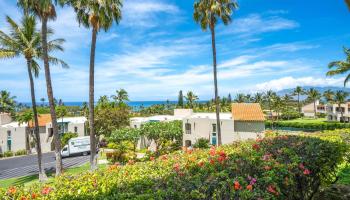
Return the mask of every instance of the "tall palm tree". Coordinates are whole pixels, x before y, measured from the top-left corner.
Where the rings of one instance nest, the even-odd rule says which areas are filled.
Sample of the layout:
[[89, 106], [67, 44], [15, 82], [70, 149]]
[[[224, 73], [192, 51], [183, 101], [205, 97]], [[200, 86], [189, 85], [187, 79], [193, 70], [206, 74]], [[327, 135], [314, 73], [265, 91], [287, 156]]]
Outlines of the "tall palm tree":
[[[23, 17], [21, 24], [20, 26], [8, 16], [6, 18], [10, 28], [10, 34], [8, 35], [1, 31], [0, 32], [0, 58], [10, 58], [22, 56], [26, 59], [28, 73], [30, 86], [32, 106], [33, 111], [34, 125], [34, 133], [36, 138], [37, 146], [36, 144], [38, 158], [39, 172], [39, 180], [45, 180], [46, 176], [44, 171], [41, 166], [41, 147], [39, 129], [38, 117], [35, 94], [35, 88], [34, 83], [33, 76], [38, 77], [40, 68], [36, 60], [42, 58], [43, 50], [41, 43], [41, 37], [40, 32], [36, 30], [36, 21], [34, 16], [27, 16], [29, 15]], [[50, 51], [57, 51], [55, 50], [63, 51], [62, 44], [65, 41], [62, 39], [56, 39], [48, 42], [48, 47]], [[55, 64], [60, 63], [64, 68], [69, 66], [63, 61], [54, 57], [49, 56], [49, 62]], [[53, 35], [53, 32], [49, 30], [49, 35]]]
[[327, 102], [328, 103], [332, 103], [333, 102], [335, 93], [330, 89], [329, 89], [325, 91], [324, 90], [323, 96]]
[[53, 0], [18, 0], [18, 5], [23, 8], [25, 13], [31, 12], [38, 17], [41, 21], [41, 31], [42, 53], [42, 57], [44, 62], [45, 76], [46, 81], [47, 93], [49, 104], [52, 123], [52, 127], [54, 139], [55, 152], [56, 162], [56, 176], [59, 176], [63, 170], [61, 152], [61, 144], [58, 132], [58, 127], [56, 114], [55, 110], [54, 97], [52, 85], [50, 68], [48, 51], [49, 51], [47, 39], [48, 33], [48, 29], [47, 24], [49, 20], [56, 20], [56, 15], [55, 6]]
[[92, 39], [90, 57], [90, 64], [89, 87], [89, 120], [91, 151], [90, 158], [91, 170], [97, 169], [97, 163], [96, 150], [97, 146], [94, 125], [94, 83], [95, 53], [96, 47], [97, 33], [102, 29], [107, 32], [113, 24], [113, 21], [118, 25], [122, 17], [121, 9], [122, 7], [122, 0], [100, 0], [96, 1], [86, 0], [59, 0], [62, 5], [66, 4], [73, 7], [77, 15], [78, 22], [88, 28], [92, 27]]
[[294, 89], [293, 94], [294, 95], [298, 96], [297, 97], [298, 105], [298, 111], [300, 115], [301, 113], [301, 105], [300, 96], [305, 94], [305, 90], [300, 86], [298, 86]]
[[220, 20], [222, 21], [224, 25], [228, 25], [232, 21], [231, 16], [236, 9], [238, 8], [238, 4], [232, 0], [197, 0], [194, 4], [194, 19], [201, 27], [205, 32], [209, 28], [211, 32], [212, 47], [213, 59], [213, 70], [214, 80], [215, 100], [216, 110], [218, 142], [219, 147], [222, 143], [221, 133], [220, 118], [220, 104], [218, 95], [217, 72], [216, 48], [215, 35], [215, 27]]
[[347, 98], [349, 95], [350, 94], [344, 91], [338, 90], [340, 91], [336, 91], [336, 93], [334, 95], [334, 102], [337, 103], [338, 107], [338, 110], [339, 108], [341, 114], [341, 118], [340, 121], [344, 121], [343, 116], [344, 111], [341, 106], [341, 104], [347, 103], [346, 102]]
[[119, 105], [123, 104], [127, 101], [129, 101], [129, 97], [127, 91], [123, 89], [119, 89], [121, 90], [116, 90], [116, 95], [112, 95], [111, 97], [115, 100], [115, 102], [119, 104]]
[[313, 101], [314, 107], [314, 118], [317, 118], [317, 111], [316, 102], [321, 98], [321, 94], [316, 90], [313, 88], [311, 88], [307, 91], [308, 99]]
[[[349, 49], [345, 47], [343, 49], [346, 56], [346, 59], [343, 61], [334, 61], [330, 63], [329, 64], [328, 66], [330, 70], [325, 74], [328, 76], [333, 76], [341, 74], [344, 74], [350, 71], [350, 49]], [[347, 75], [344, 81], [344, 85], [345, 87], [347, 83], [350, 79], [350, 74], [347, 74]]]
[[284, 107], [285, 103], [281, 97], [277, 95], [274, 95], [272, 98], [272, 104], [274, 108], [274, 109], [277, 113], [277, 121], [279, 120], [282, 109]]
[[185, 97], [186, 100], [188, 105], [189, 105], [190, 108], [194, 108], [193, 107], [195, 103], [195, 101], [199, 99], [197, 95], [196, 95], [191, 91], [189, 91]]
[[273, 100], [277, 95], [276, 93], [271, 90], [268, 90], [266, 93], [265, 98], [268, 104], [268, 107], [270, 112], [270, 116], [273, 117], [272, 112], [272, 106]]
[[63, 135], [65, 133], [64, 126], [64, 118], [68, 113], [67, 107], [63, 105], [58, 105], [60, 106], [56, 106], [56, 112], [58, 117], [61, 118], [61, 130], [60, 134]]
[[[14, 112], [16, 104], [15, 100], [16, 96], [11, 96], [10, 92], [6, 91], [7, 90], [3, 90], [1, 91], [0, 92], [0, 112], [10, 113], [12, 114]], [[0, 58], [3, 57], [2, 50], [1, 48], [0, 51]]]

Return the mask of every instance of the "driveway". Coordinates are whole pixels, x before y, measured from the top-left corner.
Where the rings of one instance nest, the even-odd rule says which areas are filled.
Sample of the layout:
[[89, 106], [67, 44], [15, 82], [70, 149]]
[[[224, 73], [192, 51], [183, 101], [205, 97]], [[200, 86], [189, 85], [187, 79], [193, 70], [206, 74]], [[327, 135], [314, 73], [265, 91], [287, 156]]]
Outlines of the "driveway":
[[[32, 175], [38, 173], [37, 159], [37, 155], [29, 155], [27, 156], [17, 157], [6, 159], [0, 159], [0, 179], [5, 179], [24, 176]], [[89, 155], [85, 156], [81, 156], [65, 158], [63, 160], [63, 164], [64, 168], [68, 168], [77, 167], [89, 161]], [[43, 166], [46, 172], [55, 172], [55, 157], [53, 152], [43, 154]]]

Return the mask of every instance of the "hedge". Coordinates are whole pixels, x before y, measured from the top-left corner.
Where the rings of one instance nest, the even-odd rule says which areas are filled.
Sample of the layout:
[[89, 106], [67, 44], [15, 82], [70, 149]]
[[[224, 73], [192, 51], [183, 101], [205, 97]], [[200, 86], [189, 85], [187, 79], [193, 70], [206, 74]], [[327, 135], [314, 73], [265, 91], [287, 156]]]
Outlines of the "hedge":
[[299, 128], [305, 130], [332, 130], [344, 128], [350, 128], [350, 123], [329, 122], [324, 122], [306, 123], [298, 122], [280, 121], [276, 122], [266, 121], [265, 124], [265, 126], [269, 128], [274, 127], [294, 128]]
[[339, 164], [343, 162], [348, 149], [346, 144], [339, 139], [296, 136], [277, 136], [279, 137], [268, 138], [254, 142], [244, 142], [218, 148], [213, 147], [206, 150], [186, 150], [163, 156], [157, 159], [151, 158], [151, 161], [140, 163], [129, 162], [126, 166], [113, 165], [107, 170], [99, 170], [93, 173], [89, 172], [78, 175], [64, 175], [55, 179], [52, 183], [32, 185], [28, 187], [12, 187], [0, 190], [0, 198], [5, 200], [16, 199], [128, 199], [236, 199], [309, 199], [319, 190], [321, 185], [327, 185], [335, 180]]

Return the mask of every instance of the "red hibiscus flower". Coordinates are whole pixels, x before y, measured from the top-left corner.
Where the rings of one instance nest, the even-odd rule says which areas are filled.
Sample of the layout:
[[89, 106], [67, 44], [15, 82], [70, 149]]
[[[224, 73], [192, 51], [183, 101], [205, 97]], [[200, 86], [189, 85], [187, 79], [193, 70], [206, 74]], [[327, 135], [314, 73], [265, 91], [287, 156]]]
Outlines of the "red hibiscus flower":
[[276, 190], [275, 186], [271, 185], [269, 185], [267, 189], [267, 191], [277, 196], [278, 195], [280, 194], [276, 191]]
[[180, 171], [180, 165], [181, 164], [177, 163], [175, 164], [174, 164], [173, 168], [176, 172]]
[[260, 146], [257, 144], [253, 144], [252, 147], [254, 150], [259, 151], [260, 150]]
[[151, 158], [150, 156], [150, 160], [153, 161], [155, 160], [155, 157], [152, 156]]
[[250, 185], [247, 185], [246, 189], [250, 191], [253, 189], [253, 186], [249, 184]]
[[237, 181], [235, 181], [234, 184], [234, 189], [237, 190], [241, 190], [242, 188], [239, 182]]
[[43, 188], [41, 192], [43, 195], [48, 195], [52, 190], [52, 188], [46, 186], [46, 187]]
[[201, 167], [203, 167], [204, 163], [205, 162], [201, 161], [199, 163], [198, 161], [198, 166]]
[[7, 192], [9, 195], [14, 195], [17, 191], [16, 187], [10, 187]]

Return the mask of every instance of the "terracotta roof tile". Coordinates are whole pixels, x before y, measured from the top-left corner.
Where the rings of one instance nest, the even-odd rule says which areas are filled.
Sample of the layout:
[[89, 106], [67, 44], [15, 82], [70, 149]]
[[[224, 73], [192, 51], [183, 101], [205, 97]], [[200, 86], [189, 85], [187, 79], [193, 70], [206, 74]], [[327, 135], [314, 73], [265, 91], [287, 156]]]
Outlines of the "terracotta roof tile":
[[233, 103], [232, 106], [232, 111], [233, 119], [236, 121], [265, 121], [264, 113], [263, 112], [261, 108], [260, 104], [256, 103]]
[[[49, 114], [39, 114], [38, 117], [39, 122], [39, 126], [46, 126], [46, 124], [51, 122], [51, 115]], [[31, 120], [29, 123], [29, 127], [32, 128], [34, 127], [34, 124]]]

